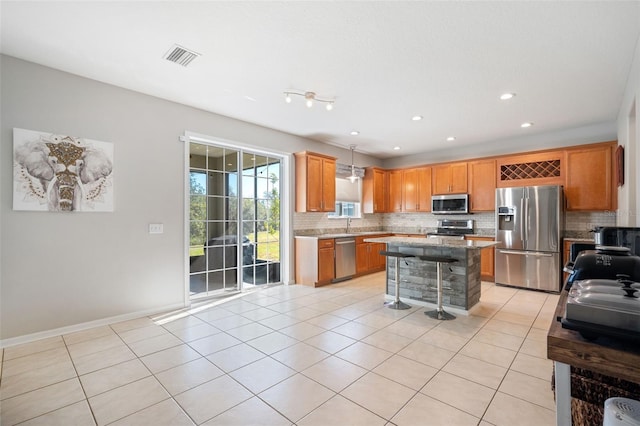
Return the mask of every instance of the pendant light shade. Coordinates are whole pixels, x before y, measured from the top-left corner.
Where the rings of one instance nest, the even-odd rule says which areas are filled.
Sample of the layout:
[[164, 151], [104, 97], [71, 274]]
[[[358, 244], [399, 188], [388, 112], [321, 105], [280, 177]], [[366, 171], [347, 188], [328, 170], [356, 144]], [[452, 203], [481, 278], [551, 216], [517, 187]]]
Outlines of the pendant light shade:
[[351, 183], [355, 183], [359, 178], [356, 174], [355, 170], [354, 161], [354, 151], [356, 147], [356, 145], [350, 145], [351, 155], [351, 175], [347, 178]]

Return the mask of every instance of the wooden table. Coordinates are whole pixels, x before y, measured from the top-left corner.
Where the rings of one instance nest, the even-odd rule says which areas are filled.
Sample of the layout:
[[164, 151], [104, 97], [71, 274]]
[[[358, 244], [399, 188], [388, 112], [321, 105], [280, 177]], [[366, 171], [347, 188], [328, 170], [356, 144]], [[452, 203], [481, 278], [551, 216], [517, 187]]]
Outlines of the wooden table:
[[562, 328], [559, 319], [564, 315], [568, 291], [562, 291], [556, 308], [554, 320], [549, 329], [547, 336], [547, 350], [548, 358], [554, 361], [555, 371], [557, 425], [571, 425], [571, 409], [570, 366], [587, 369], [605, 375], [622, 379], [636, 383], [640, 383], [640, 346], [633, 343], [602, 337], [594, 341], [585, 340], [578, 332]]

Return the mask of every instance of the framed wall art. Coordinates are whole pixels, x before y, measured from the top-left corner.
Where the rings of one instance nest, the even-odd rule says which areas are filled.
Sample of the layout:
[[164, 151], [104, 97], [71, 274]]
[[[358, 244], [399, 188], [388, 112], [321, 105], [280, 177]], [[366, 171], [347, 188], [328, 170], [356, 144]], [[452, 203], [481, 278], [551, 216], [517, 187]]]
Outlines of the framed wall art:
[[50, 133], [14, 128], [13, 133], [14, 184], [13, 195], [13, 209], [33, 211], [83, 212], [109, 212], [114, 210], [113, 195], [113, 144], [94, 140]]

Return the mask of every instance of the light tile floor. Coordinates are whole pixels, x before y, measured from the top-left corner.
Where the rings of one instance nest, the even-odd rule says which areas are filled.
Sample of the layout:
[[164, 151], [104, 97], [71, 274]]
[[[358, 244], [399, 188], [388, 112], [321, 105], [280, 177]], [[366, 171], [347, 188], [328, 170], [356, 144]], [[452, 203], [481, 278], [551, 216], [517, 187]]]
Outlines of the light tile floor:
[[383, 307], [384, 272], [317, 289], [298, 285], [264, 288], [212, 307], [200, 306], [187, 311], [137, 319], [0, 350], [0, 423], [4, 425], [248, 425], [555, 425], [554, 397], [550, 387], [552, 364], [546, 357], [546, 335], [559, 296], [483, 283], [481, 303], [470, 316], [459, 316], [453, 321], [438, 322], [424, 315], [424, 306], [398, 312]]

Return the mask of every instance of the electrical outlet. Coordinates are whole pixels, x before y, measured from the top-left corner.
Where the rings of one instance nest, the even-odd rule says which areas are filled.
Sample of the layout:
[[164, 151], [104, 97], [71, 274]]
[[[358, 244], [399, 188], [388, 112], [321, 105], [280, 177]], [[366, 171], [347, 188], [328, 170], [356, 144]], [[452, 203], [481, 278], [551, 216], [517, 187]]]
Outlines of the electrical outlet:
[[151, 223], [153, 224], [149, 224], [149, 234], [162, 234], [163, 232], [163, 224], [161, 223]]

